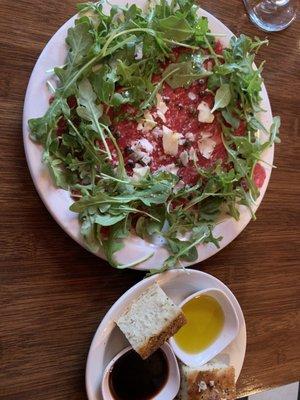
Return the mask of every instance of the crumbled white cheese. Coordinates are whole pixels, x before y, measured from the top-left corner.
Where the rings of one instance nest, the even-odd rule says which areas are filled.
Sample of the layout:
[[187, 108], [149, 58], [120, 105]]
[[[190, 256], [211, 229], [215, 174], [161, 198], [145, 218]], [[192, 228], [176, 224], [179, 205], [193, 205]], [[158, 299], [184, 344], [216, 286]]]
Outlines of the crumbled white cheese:
[[139, 140], [139, 145], [148, 153], [152, 153], [154, 148], [152, 144], [150, 143], [148, 139], [144, 138], [140, 139]]
[[194, 94], [196, 93], [190, 92], [188, 94], [189, 99], [193, 101], [196, 100], [197, 96]]
[[181, 162], [184, 165], [182, 166], [187, 166], [189, 161], [189, 155], [187, 151], [185, 150], [183, 151], [182, 151], [179, 157]]
[[162, 166], [157, 170], [162, 171], [164, 171], [169, 172], [175, 175], [176, 175], [179, 168], [180, 167], [175, 166], [175, 164], [173, 163], [170, 164]]
[[207, 385], [206, 385], [205, 381], [200, 381], [198, 384], [198, 389], [199, 393], [201, 391], [205, 391], [207, 389]]
[[151, 163], [152, 159], [152, 157], [148, 155], [144, 155], [141, 160], [143, 161], [143, 163], [147, 165]]
[[158, 127], [156, 127], [152, 130], [152, 134], [157, 138], [162, 137], [163, 135], [163, 131]]
[[203, 139], [198, 141], [198, 147], [201, 154], [207, 159], [209, 159], [211, 156], [213, 152], [216, 145], [216, 142], [210, 138], [205, 138]]
[[147, 112], [146, 110], [143, 117], [139, 122], [137, 128], [137, 129], [142, 131], [144, 132], [148, 132], [152, 130], [156, 125], [156, 123], [152, 115], [148, 109]]
[[165, 113], [168, 109], [167, 105], [166, 104], [163, 100], [162, 96], [158, 93], [156, 95], [157, 104], [157, 108], [161, 110], [161, 112]]
[[198, 116], [198, 121], [204, 123], [212, 123], [214, 119], [214, 115], [215, 114], [211, 113], [211, 110], [208, 104], [204, 101], [203, 101], [198, 105], [197, 110], [199, 111]]
[[258, 129], [254, 134], [255, 138], [260, 139], [260, 132]]
[[142, 138], [132, 143], [131, 148], [133, 151], [135, 160], [139, 161], [143, 161], [146, 165], [150, 163], [152, 161], [152, 157], [150, 155], [153, 151], [154, 147], [153, 146], [146, 138]]
[[166, 133], [170, 133], [170, 134], [174, 132], [169, 128], [166, 126], [164, 125], [162, 126], [163, 134]]
[[179, 145], [184, 145], [186, 141], [186, 138], [182, 135], [184, 134], [179, 133]]
[[163, 100], [161, 95], [158, 93], [156, 94], [157, 104], [157, 115], [165, 124], [166, 120], [165, 114], [168, 110], [168, 108], [167, 106]]
[[163, 145], [164, 153], [169, 155], [176, 156], [178, 152], [178, 149], [180, 134], [176, 132], [174, 132], [167, 127], [163, 125], [163, 136], [162, 141], [163, 139]]
[[187, 140], [191, 141], [191, 142], [195, 140], [195, 135], [191, 132], [187, 132], [185, 136]]
[[144, 167], [139, 164], [135, 164], [137, 165], [133, 168], [133, 174], [132, 179], [136, 181], [137, 181], [146, 176], [146, 175], [149, 171], [150, 170], [149, 166], [144, 166]]
[[192, 161], [197, 162], [198, 160], [197, 154], [195, 149], [193, 148], [195, 147], [191, 147], [189, 151], [189, 159]]
[[143, 57], [143, 43], [140, 43], [135, 46], [135, 52], [134, 56], [135, 60], [141, 60]]
[[204, 131], [200, 133], [202, 139], [209, 138], [213, 136], [213, 133], [208, 131]]

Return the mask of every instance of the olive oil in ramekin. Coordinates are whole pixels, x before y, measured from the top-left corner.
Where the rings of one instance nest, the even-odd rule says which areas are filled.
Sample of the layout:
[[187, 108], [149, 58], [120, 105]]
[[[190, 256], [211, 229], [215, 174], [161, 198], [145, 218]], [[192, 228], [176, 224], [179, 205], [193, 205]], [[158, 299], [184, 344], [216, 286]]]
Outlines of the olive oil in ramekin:
[[187, 324], [182, 327], [175, 335], [174, 338], [178, 346], [183, 350], [188, 353], [194, 354], [202, 351], [209, 347], [217, 338], [220, 334], [224, 325], [224, 313], [220, 305], [216, 299], [211, 296], [203, 294], [192, 299], [182, 306], [182, 310], [187, 320]]

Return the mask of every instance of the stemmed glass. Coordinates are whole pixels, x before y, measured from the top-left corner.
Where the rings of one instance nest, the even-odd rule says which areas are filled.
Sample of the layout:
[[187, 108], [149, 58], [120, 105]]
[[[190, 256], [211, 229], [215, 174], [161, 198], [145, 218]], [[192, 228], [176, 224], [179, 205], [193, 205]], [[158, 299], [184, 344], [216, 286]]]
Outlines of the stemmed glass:
[[288, 27], [296, 17], [296, 12], [297, 0], [262, 0], [258, 2], [251, 0], [243, 0], [245, 6], [251, 20], [255, 24], [261, 29], [265, 31], [280, 31]]

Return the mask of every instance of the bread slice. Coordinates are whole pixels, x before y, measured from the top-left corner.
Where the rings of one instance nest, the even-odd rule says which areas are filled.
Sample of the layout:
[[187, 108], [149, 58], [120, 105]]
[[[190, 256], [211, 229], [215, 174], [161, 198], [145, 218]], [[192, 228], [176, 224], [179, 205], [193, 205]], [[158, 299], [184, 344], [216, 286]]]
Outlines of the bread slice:
[[185, 365], [181, 364], [181, 381], [180, 390], [177, 396], [176, 400], [233, 400], [236, 398], [235, 379], [235, 374], [234, 367], [227, 365], [217, 361], [213, 361], [197, 368], [191, 368]]
[[119, 318], [116, 323], [122, 331], [135, 351], [144, 359], [148, 357], [164, 343], [168, 339], [176, 333], [186, 322], [185, 317], [180, 308], [174, 304], [172, 300], [167, 296], [156, 282], [148, 288], [136, 299], [129, 306]]

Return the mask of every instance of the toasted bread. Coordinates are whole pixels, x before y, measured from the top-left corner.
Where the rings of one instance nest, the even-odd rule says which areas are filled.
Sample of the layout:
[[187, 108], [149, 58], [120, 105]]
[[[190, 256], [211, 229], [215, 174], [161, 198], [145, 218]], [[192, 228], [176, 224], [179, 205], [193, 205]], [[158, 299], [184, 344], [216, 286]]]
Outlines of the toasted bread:
[[219, 362], [213, 361], [198, 368], [191, 368], [185, 365], [181, 364], [181, 383], [180, 390], [177, 396], [176, 400], [233, 400], [236, 398], [235, 381], [235, 374], [234, 367], [225, 365], [225, 364]]
[[175, 305], [172, 301], [159, 286], [156, 282], [148, 288], [135, 299], [119, 318], [115, 321], [126, 337], [133, 348], [145, 360], [167, 340], [177, 332], [186, 322], [184, 315], [179, 307]]

